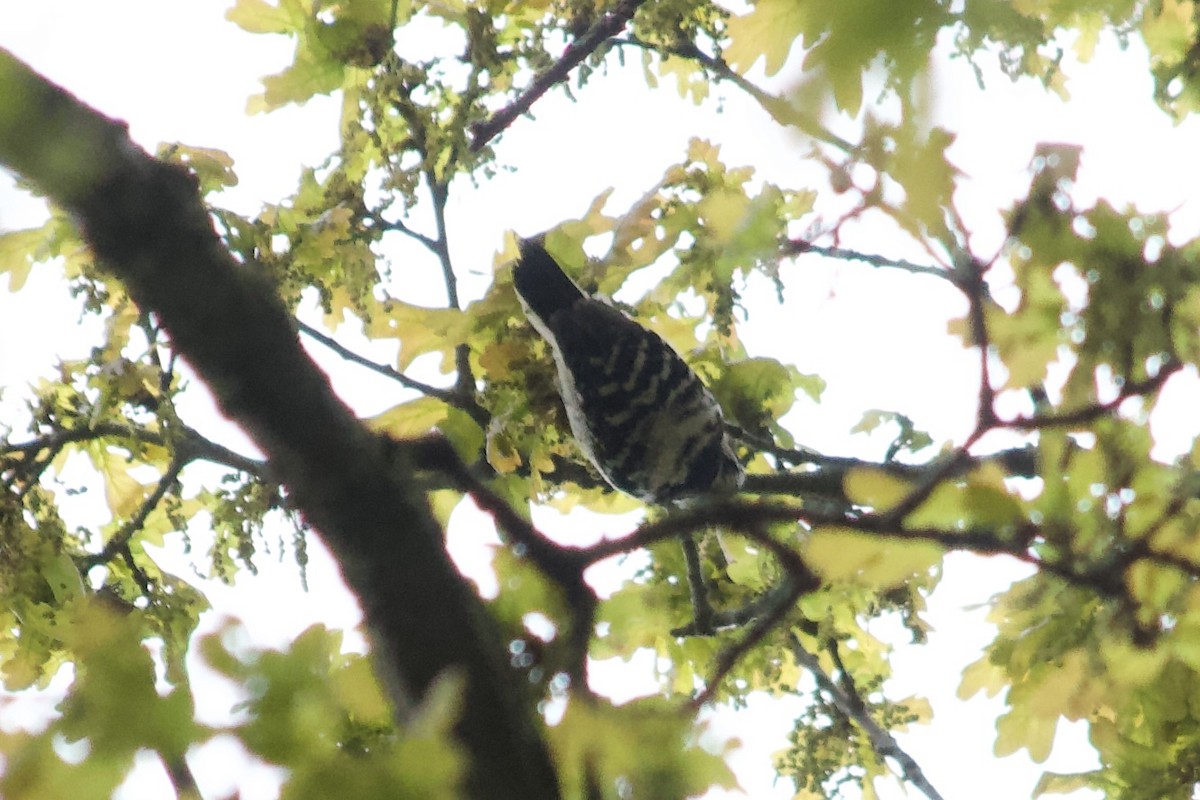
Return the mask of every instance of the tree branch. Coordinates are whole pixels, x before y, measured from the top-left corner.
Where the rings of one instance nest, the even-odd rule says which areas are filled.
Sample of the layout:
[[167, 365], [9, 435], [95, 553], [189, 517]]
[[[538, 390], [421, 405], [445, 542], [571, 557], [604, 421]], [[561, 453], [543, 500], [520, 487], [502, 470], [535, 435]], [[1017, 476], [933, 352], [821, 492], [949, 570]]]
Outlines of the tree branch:
[[437, 240], [411, 228], [401, 220], [386, 220], [380, 211], [366, 209], [364, 204], [362, 212], [365, 216], [372, 220], [379, 230], [402, 233], [422, 245], [431, 252], [437, 253]]
[[784, 597], [791, 589], [787, 580], [783, 581], [759, 595], [746, 605], [733, 609], [711, 611], [711, 629], [707, 632], [700, 629], [695, 621], [679, 628], [671, 629], [670, 636], [681, 637], [700, 635], [709, 635], [713, 632], [728, 628], [741, 627], [758, 618], [782, 602]]
[[1171, 359], [1162, 365], [1154, 375], [1141, 381], [1128, 381], [1122, 385], [1117, 397], [1110, 401], [1091, 404], [1074, 410], [1016, 418], [1012, 420], [997, 420], [997, 427], [1026, 431], [1054, 428], [1072, 427], [1088, 423], [1114, 412], [1127, 400], [1155, 392], [1161, 388], [1170, 377], [1181, 370], [1185, 364], [1175, 359]]
[[605, 42], [622, 30], [645, 0], [621, 0], [610, 13], [596, 23], [583, 35], [567, 46], [562, 55], [551, 67], [535, 77], [528, 87], [511, 103], [494, 114], [487, 120], [473, 127], [470, 149], [476, 153], [507, 128], [521, 115], [527, 112], [537, 100], [556, 84], [566, 79], [572, 70]]
[[188, 462], [199, 459], [220, 464], [235, 469], [263, 480], [271, 480], [267, 463], [262, 461], [244, 456], [226, 447], [207, 438], [189, 426], [181, 425], [182, 434], [176, 446]]
[[237, 264], [217, 238], [193, 177], [179, 168], [156, 161], [130, 142], [125, 126], [99, 115], [0, 49], [0, 81], [5, 111], [0, 117], [0, 160], [75, 215], [99, 261], [120, 278], [141, 310], [155, 313], [178, 351], [212, 390], [222, 411], [244, 428], [269, 459], [271, 471], [289, 490], [292, 500], [326, 541], [363, 607], [379, 672], [402, 724], [432, 683], [449, 672], [464, 679], [464, 694], [456, 734], [470, 756], [465, 795], [488, 800], [559, 797], [557, 774], [528, 704], [511, 682], [498, 632], [477, 595], [455, 570], [444, 549], [443, 534], [422, 493], [413, 486], [410, 463], [391, 470], [379, 438], [368, 432], [332, 391], [325, 377], [301, 349], [291, 318], [265, 277]]
[[955, 274], [954, 283], [966, 296], [969, 304], [968, 317], [973, 342], [979, 353], [979, 385], [975, 428], [962, 444], [935, 465], [902, 501], [887, 511], [888, 524], [900, 527], [906, 517], [920, 506], [944, 480], [960, 471], [969, 460], [971, 447], [995, 425], [994, 390], [991, 385], [989, 364], [991, 355], [984, 305], [986, 300], [986, 285], [983, 278], [983, 266], [969, 257]]
[[818, 245], [803, 239], [786, 239], [781, 248], [781, 254], [785, 256], [796, 256], [811, 253], [834, 259], [861, 262], [877, 268], [886, 268], [902, 270], [914, 274], [930, 275], [958, 285], [960, 279], [951, 271], [944, 268], [919, 264], [903, 259], [895, 259], [880, 255], [865, 253], [851, 249], [835, 246]]
[[864, 732], [872, 748], [881, 760], [892, 759], [900, 766], [903, 779], [917, 788], [931, 800], [944, 800], [928, 780], [914, 759], [901, 748], [892, 735], [873, 720], [861, 698], [843, 691], [824, 671], [817, 656], [805, 649], [798, 636], [793, 634], [789, 638], [790, 649], [797, 664], [809, 670], [820, 689], [829, 695], [835, 706]]
[[[27, 463], [47, 466], [67, 444], [106, 438], [131, 438], [138, 442], [164, 447], [170, 446], [171, 440], [165, 435], [129, 424], [112, 421], [70, 429], [60, 429], [26, 442], [0, 445], [0, 456], [20, 455], [20, 460], [12, 458], [0, 465], [0, 471], [17, 470], [31, 457], [36, 460]], [[174, 443], [178, 454], [187, 462], [200, 459], [223, 465], [264, 479], [266, 465], [262, 462], [242, 455], [205, 437], [193, 428], [179, 423], [178, 434]]]
[[540, 533], [533, 525], [518, 514], [507, 502], [478, 479], [458, 456], [449, 442], [441, 436], [428, 436], [417, 440], [394, 443], [398, 447], [411, 449], [421, 467], [438, 471], [449, 478], [454, 487], [469, 494], [481, 510], [492, 515], [498, 527], [515, 545], [514, 550], [517, 554], [529, 558], [541, 572], [556, 583], [562, 591], [572, 615], [572, 624], [567, 639], [569, 665], [568, 672], [575, 686], [587, 689], [587, 652], [591, 637], [598, 600], [594, 592], [584, 579], [584, 570], [589, 563], [577, 549], [560, 547]]
[[[457, 279], [450, 254], [446, 214], [446, 205], [448, 201], [449, 184], [438, 182], [434, 173], [430, 172], [425, 176], [430, 186], [437, 233], [436, 252], [442, 269], [449, 307], [455, 309], [461, 307], [457, 289]], [[469, 356], [469, 348], [464, 342], [455, 346], [456, 377], [454, 394], [471, 403], [475, 403], [476, 387]], [[486, 430], [486, 422], [482, 425]]]
[[671, 514], [660, 521], [643, 526], [632, 534], [617, 540], [607, 541], [577, 551], [588, 563], [652, 544], [670, 537], [689, 536], [700, 528], [716, 526], [735, 531], [772, 553], [785, 575], [777, 592], [767, 592], [768, 597], [749, 619], [752, 623], [739, 640], [721, 652], [703, 690], [689, 704], [698, 707], [712, 700], [724, 679], [736, 665], [738, 661], [776, 627], [799, 598], [820, 585], [820, 580], [792, 547], [772, 537], [765, 527], [771, 522], [794, 521], [799, 516], [796, 508], [779, 505], [755, 504], [729, 499]]
[[174, 789], [176, 800], [203, 800], [193, 774], [184, 755], [169, 756], [159, 750], [158, 754]]
[[186, 463], [183, 459], [175, 457], [159, 480], [154, 491], [142, 503], [134, 515], [105, 545], [101, 551], [87, 558], [86, 567], [90, 567], [105, 563], [124, 551], [128, 552], [129, 541], [144, 525], [148, 517], [164, 498], [169, 490], [177, 483], [179, 475]]
[[313, 339], [332, 350], [344, 359], [391, 379], [403, 386], [420, 392], [465, 412], [478, 424], [486, 430], [491, 418], [489, 413], [475, 401], [474, 397], [464, 397], [453, 391], [433, 386], [410, 377], [388, 365], [379, 363], [365, 357], [344, 346], [335, 339], [307, 324], [295, 319], [295, 324], [300, 332]]
[[712, 701], [719, 689], [721, 681], [730, 673], [740, 659], [765, 638], [784, 618], [801, 596], [819, 587], [821, 581], [805, 567], [801, 575], [788, 571], [780, 585], [778, 593], [770, 592], [766, 594], [762, 609], [751, 619], [750, 626], [738, 641], [723, 650], [717, 657], [713, 672], [706, 680], [705, 688], [692, 699], [690, 706], [696, 709]]
[[782, 124], [794, 126], [816, 139], [845, 152], [855, 151], [855, 145], [837, 135], [820, 123], [819, 119], [802, 109], [790, 104], [787, 99], [775, 96], [760, 88], [730, 67], [723, 59], [706, 53], [690, 41], [670, 46], [653, 44], [632, 36], [617, 41], [617, 45], [627, 45], [654, 52], [696, 61], [721, 80], [728, 81], [750, 96]]
[[695, 634], [710, 635], [714, 632], [713, 623], [714, 611], [708, 599], [707, 589], [701, 561], [701, 556], [695, 534], [685, 534], [680, 540], [684, 555], [687, 572], [687, 576], [694, 618], [691, 626]]
[[[753, 494], [772, 494], [798, 496], [816, 496], [847, 503], [843, 488], [843, 481], [850, 470], [861, 468], [877, 469], [900, 478], [911, 480], [920, 480], [934, 470], [941, 469], [946, 462], [939, 460], [924, 464], [907, 464], [895, 461], [879, 462], [847, 457], [815, 455], [803, 451], [786, 451], [796, 454], [796, 462], [810, 464], [815, 468], [805, 471], [794, 471], [747, 475], [743, 490]], [[998, 465], [1008, 476], [1029, 478], [1038, 476], [1038, 448], [1033, 445], [1025, 445], [980, 456], [967, 456], [955, 462], [953, 468], [943, 475], [943, 479], [964, 475], [986, 464]]]

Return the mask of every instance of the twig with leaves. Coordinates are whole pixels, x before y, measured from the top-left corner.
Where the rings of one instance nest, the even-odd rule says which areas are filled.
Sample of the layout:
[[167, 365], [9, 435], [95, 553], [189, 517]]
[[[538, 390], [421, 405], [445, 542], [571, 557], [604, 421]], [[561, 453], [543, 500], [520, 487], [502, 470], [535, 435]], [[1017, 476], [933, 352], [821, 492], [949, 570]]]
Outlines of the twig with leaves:
[[892, 258], [877, 254], [865, 253], [854, 249], [831, 245], [820, 245], [805, 239], [793, 238], [785, 241], [780, 248], [780, 255], [789, 257], [807, 254], [812, 254], [843, 261], [857, 261], [877, 268], [901, 270], [913, 274], [933, 276], [957, 284], [959, 279], [953, 272], [942, 267], [920, 264], [904, 259]]
[[467, 396], [448, 389], [436, 387], [413, 378], [388, 365], [371, 360], [340, 343], [334, 338], [299, 320], [294, 321], [300, 332], [336, 353], [342, 358], [395, 381], [402, 386], [418, 391], [425, 395], [442, 401], [465, 412], [485, 430], [490, 419], [490, 414], [478, 404], [474, 396]]
[[813, 676], [819, 689], [830, 697], [834, 705], [864, 732], [873, 750], [883, 759], [891, 759], [899, 765], [903, 779], [917, 788], [930, 800], [943, 800], [914, 759], [902, 749], [891, 734], [874, 721], [861, 697], [838, 686], [823, 669], [817, 656], [807, 650], [799, 638], [794, 634], [789, 637], [789, 649], [798, 664], [808, 670]]
[[606, 42], [623, 30], [645, 0], [621, 0], [612, 10], [575, 41], [568, 45], [561, 57], [549, 68], [536, 76], [527, 88], [512, 102], [492, 115], [488, 120], [475, 126], [472, 132], [471, 151], [479, 151], [506, 129], [550, 89], [567, 78], [574, 68]]
[[438, 435], [402, 442], [387, 440], [396, 455], [410, 454], [420, 468], [436, 471], [448, 477], [455, 488], [470, 495], [480, 509], [492, 515], [500, 531], [507, 535], [517, 553], [527, 558], [547, 577], [559, 586], [573, 617], [568, 640], [569, 674], [576, 686], [586, 690], [587, 650], [591, 635], [598, 599], [582, 575], [590, 562], [582, 550], [559, 546], [546, 537], [513, 509], [511, 505], [475, 476], [446, 440]]

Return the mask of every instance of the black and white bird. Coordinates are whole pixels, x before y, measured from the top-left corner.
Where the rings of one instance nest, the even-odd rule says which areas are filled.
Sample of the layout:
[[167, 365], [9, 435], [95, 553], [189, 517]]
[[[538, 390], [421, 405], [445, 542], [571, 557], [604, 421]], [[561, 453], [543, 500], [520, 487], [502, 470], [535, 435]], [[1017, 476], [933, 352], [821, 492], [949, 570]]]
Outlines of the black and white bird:
[[736, 491], [744, 480], [744, 470], [734, 451], [719, 404], [697, 375], [663, 339], [613, 307], [584, 293], [564, 272], [546, 249], [540, 236], [520, 242], [520, 256], [513, 269], [513, 283], [532, 325], [550, 345], [557, 369], [558, 385], [572, 432], [581, 451], [611, 486], [646, 502], [666, 504], [701, 495]]

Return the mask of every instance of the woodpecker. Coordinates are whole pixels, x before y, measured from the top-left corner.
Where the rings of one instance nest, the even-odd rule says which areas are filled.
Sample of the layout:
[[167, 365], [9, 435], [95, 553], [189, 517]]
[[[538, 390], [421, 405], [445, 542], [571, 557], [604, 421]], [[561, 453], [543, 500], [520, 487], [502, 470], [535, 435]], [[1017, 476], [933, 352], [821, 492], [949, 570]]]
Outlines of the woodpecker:
[[581, 291], [546, 250], [540, 236], [520, 241], [520, 256], [513, 269], [514, 286], [532, 326], [550, 344], [557, 370], [558, 385], [572, 433], [581, 451], [611, 486], [648, 503], [669, 504], [706, 494], [737, 491], [744, 479], [744, 470], [735, 453], [719, 404], [697, 375], [664, 340], [617, 309]]

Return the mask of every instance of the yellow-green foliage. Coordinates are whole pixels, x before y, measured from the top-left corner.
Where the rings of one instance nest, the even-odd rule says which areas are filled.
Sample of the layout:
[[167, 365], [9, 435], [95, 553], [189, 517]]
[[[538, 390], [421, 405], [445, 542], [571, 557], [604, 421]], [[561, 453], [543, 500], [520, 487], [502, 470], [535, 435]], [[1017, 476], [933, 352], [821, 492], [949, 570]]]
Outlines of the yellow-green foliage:
[[[801, 694], [809, 701], [776, 765], [802, 797], [875, 796], [874, 782], [892, 774], [876, 742], [812, 675], [802, 653], [857, 692], [863, 714], [888, 731], [930, 718], [924, 698], [887, 696], [893, 647], [874, 623], [897, 622], [916, 647], [926, 641], [925, 605], [949, 549], [1016, 556], [1038, 571], [993, 599], [994, 641], [964, 673], [959, 694], [1003, 693], [1008, 708], [997, 722], [996, 753], [1048, 757], [1059, 720], [1086, 721], [1101, 767], [1083, 775], [1045, 775], [1038, 793], [1093, 787], [1116, 799], [1189, 797], [1200, 774], [1200, 444], [1173, 465], [1154, 459], [1147, 420], [1168, 378], [1200, 366], [1200, 245], [1171, 238], [1167, 219], [1100, 201], [1077, 209], [1069, 196], [1079, 154], [1043, 151], [1029, 194], [1007, 211], [1008, 242], [999, 256], [967, 251], [954, 202], [962, 172], [947, 156], [954, 135], [929, 123], [930, 65], [939, 42], [973, 62], [998, 53], [1005, 73], [1066, 93], [1060, 50], [1069, 34], [1084, 61], [1103, 31], [1146, 43], [1160, 106], [1180, 120], [1197, 109], [1196, 6], [1183, 0], [758, 1], [738, 14], [704, 1], [642, 3], [623, 34], [585, 57], [565, 86], [580, 86], [634, 53], [651, 88], [668, 76], [696, 104], [733, 90], [749, 94], [828, 178], [820, 186], [793, 185], [740, 164], [699, 134], [624, 208], [602, 190], [587, 208], [565, 209], [547, 244], [587, 289], [611, 295], [644, 268], [659, 279], [625, 308], [684, 354], [741, 430], [752, 490], [775, 495], [773, 516], [697, 532], [698, 577], [673, 536], [650, 543], [644, 567], [600, 605], [589, 652], [596, 659], [653, 650], [661, 696], [618, 707], [566, 683], [562, 635], [575, 621], [557, 586], [520, 553], [496, 551], [493, 621], [513, 645], [513, 680], [556, 720], [543, 726], [567, 797], [676, 798], [734, 784], [722, 747], [703, 742], [691, 702], [700, 692], [737, 706], [751, 693]], [[467, 757], [450, 733], [464, 699], [461, 676], [449, 672], [397, 722], [364, 657], [344, 653], [339, 633], [312, 627], [281, 652], [241, 645], [236, 622], [196, 643], [192, 636], [208, 602], [200, 590], [156, 563], [156, 546], [182, 543], [201, 574], [228, 582], [282, 548], [303, 568], [306, 533], [267, 466], [219, 447], [193, 428], [176, 403], [186, 389], [167, 335], [90, 256], [67, 214], [55, 209], [42, 227], [0, 234], [0, 270], [11, 293], [24, 292], [30, 272], [56, 265], [96, 339], [89, 359], [61, 360], [23, 392], [29, 418], [0, 432], [0, 676], [8, 691], [39, 690], [69, 666], [75, 679], [58, 715], [43, 732], [3, 734], [0, 793], [9, 798], [108, 797], [145, 749], [176, 764], [192, 745], [229, 735], [259, 759], [287, 769], [284, 798], [458, 797]], [[354, 320], [369, 340], [399, 344], [393, 362], [367, 366], [416, 392], [366, 423], [400, 440], [440, 431], [500, 500], [615, 513], [638, 507], [609, 491], [580, 463], [553, 386], [552, 354], [524, 323], [507, 268], [516, 242], [496, 241], [495, 283], [479, 298], [432, 309], [403, 297], [403, 270], [451, 270], [447, 199], [495, 176], [503, 147], [480, 131], [613, 7], [613, 3], [237, 0], [227, 19], [251, 33], [290, 36], [296, 56], [247, 106], [262, 113], [338, 93], [340, 148], [301, 173], [294, 192], [249, 217], [221, 208], [221, 191], [238, 183], [232, 160], [219, 149], [173, 144], [158, 155], [192, 169], [222, 241], [236, 258], [271, 281], [290, 310], [318, 297], [328, 334]], [[982, 392], [977, 437], [1004, 427], [1032, 449], [1026, 466], [970, 459], [890, 410], [870, 410], [849, 434], [901, 429], [881, 463], [838, 462], [799, 452], [786, 416], [798, 402], [819, 402], [826, 383], [792, 364], [748, 352], [739, 334], [747, 279], [765, 277], [783, 293], [786, 265], [805, 254], [823, 202], [841, 196], [848, 219], [880, 212], [931, 261], [868, 263], [939, 275], [964, 293], [964, 312], [948, 334], [986, 349], [993, 384]], [[0, 50], [0, 158], [49, 195], [74, 197], [102, 172], [77, 145], [89, 132], [37, 125], [29, 78]], [[195, 722], [188, 647], [248, 694], [235, 723], [210, 727]], [[432, 23], [451, 33], [446, 51], [418, 63], [391, 47], [393, 33]], [[773, 546], [795, 552], [821, 584], [787, 608], [771, 609], [788, 572]], [[700, 578], [713, 611], [758, 610], [698, 636], [688, 580]], [[714, 682], [714, 669], [768, 609], [780, 613]], [[1011, 268], [1013, 301], [1002, 306], [981, 288], [997, 263]], [[994, 413], [995, 393], [1030, 394], [1033, 411], [1014, 422]], [[462, 498], [458, 487], [429, 478], [431, 501], [443, 524]], [[102, 495], [80, 525], [68, 507], [82, 473]], [[381, 242], [407, 236], [430, 260], [391, 264]], [[804, 67], [800, 84], [773, 94], [752, 80], [783, 73], [790, 59]], [[852, 142], [819, 112], [827, 102], [862, 121]], [[423, 357], [448, 378], [435, 388], [404, 374]], [[841, 239], [826, 254], [851, 258], [877, 249]], [[86, 756], [67, 762], [54, 744], [86, 741]], [[263, 533], [267, 521], [294, 523], [287, 543]], [[552, 642], [528, 630], [532, 613], [553, 624]], [[208, 552], [190, 551], [197, 527], [213, 532]], [[899, 111], [876, 115], [867, 85]], [[609, 244], [602, 260], [584, 256], [598, 240]]]

